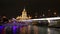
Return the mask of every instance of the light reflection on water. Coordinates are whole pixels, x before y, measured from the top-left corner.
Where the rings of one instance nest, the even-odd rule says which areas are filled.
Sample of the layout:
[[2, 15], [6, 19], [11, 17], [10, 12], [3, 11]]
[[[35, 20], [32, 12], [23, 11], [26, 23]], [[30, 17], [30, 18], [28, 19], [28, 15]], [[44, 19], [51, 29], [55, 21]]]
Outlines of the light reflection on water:
[[60, 29], [58, 28], [59, 29], [53, 28], [48, 28], [48, 34], [60, 34]]
[[35, 26], [31, 25], [26, 25], [28, 26], [7, 26], [3, 27], [5, 26], [0, 26], [0, 34], [60, 34], [60, 29], [54, 28], [43, 27], [37, 26], [33, 25]]

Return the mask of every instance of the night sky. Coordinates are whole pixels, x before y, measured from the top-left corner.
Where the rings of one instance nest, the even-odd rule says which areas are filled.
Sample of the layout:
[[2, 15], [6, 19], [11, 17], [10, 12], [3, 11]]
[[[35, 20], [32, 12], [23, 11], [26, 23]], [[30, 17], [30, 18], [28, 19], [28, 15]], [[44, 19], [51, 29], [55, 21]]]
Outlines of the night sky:
[[[19, 15], [21, 15], [21, 13], [24, 7], [25, 7], [27, 12], [28, 12], [29, 15], [34, 16], [35, 16], [35, 14], [39, 16], [43, 14], [43, 13], [47, 16], [46, 12], [47, 14], [49, 9], [50, 9], [52, 14], [54, 11], [55, 9], [57, 13], [59, 15], [60, 15], [60, 11], [59, 13], [60, 9], [59, 11], [60, 7], [60, 0], [0, 0], [0, 15], [3, 16], [1, 15], [6, 15], [8, 17], [15, 17]], [[37, 13], [39, 14], [36, 14]]]

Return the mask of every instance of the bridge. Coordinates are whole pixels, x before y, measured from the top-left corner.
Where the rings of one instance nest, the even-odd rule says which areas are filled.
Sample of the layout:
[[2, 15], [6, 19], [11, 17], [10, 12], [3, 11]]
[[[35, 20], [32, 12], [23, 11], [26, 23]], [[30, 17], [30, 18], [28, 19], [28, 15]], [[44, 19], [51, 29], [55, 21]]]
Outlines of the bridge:
[[53, 20], [60, 20], [60, 17], [52, 17], [50, 18], [45, 18], [35, 19], [23, 20], [21, 21], [25, 22], [29, 22], [38, 21], [48, 21], [49, 24], [52, 25], [57, 23], [58, 22]]
[[59, 20], [60, 18], [60, 17], [52, 17], [50, 18], [45, 18], [35, 19], [23, 20], [21, 21], [33, 21], [36, 20], [34, 21], [41, 20], [48, 20], [48, 22], [51, 20]]

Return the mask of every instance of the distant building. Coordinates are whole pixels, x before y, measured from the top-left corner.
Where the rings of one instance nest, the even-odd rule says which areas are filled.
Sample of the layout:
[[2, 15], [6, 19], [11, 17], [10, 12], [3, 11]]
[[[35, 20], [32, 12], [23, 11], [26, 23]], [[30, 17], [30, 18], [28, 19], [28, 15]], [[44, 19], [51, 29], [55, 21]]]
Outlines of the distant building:
[[19, 21], [31, 19], [31, 17], [29, 16], [27, 16], [27, 11], [26, 13], [25, 7], [22, 12], [22, 15], [17, 17], [16, 19]]

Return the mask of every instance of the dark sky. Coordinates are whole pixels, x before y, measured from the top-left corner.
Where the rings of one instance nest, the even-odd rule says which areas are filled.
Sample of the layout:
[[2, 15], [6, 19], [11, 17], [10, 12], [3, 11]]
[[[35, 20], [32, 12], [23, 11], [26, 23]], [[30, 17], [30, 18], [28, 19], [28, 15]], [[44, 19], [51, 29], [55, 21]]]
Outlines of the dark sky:
[[[59, 11], [60, 7], [60, 1], [58, 0], [0, 0], [0, 13], [1, 17], [3, 15], [5, 15], [9, 17], [15, 17], [19, 15], [21, 15], [21, 11], [23, 10], [24, 6], [29, 14], [33, 16], [35, 14], [36, 12], [40, 14], [42, 11], [46, 13], [48, 9], [49, 9], [53, 10], [51, 9], [55, 10], [53, 9], [57, 10], [58, 15], [59, 13], [60, 9]], [[43, 11], [44, 10], [46, 11]], [[32, 15], [32, 14], [33, 14], [33, 15]]]

